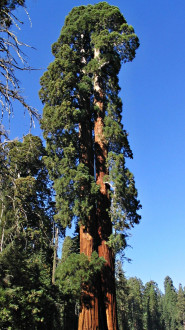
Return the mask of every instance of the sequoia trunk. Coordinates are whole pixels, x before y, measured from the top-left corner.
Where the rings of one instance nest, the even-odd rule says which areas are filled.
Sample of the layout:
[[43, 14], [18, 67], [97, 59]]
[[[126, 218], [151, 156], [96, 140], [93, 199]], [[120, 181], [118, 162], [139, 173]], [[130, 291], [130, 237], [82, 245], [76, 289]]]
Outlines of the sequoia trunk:
[[[81, 295], [81, 304], [79, 318], [78, 326], [78, 330], [82, 330], [89, 329], [95, 330], [99, 329], [98, 306], [97, 289], [94, 287], [84, 286], [83, 284]], [[87, 113], [87, 117], [86, 120], [81, 122], [79, 127], [80, 143], [81, 151], [80, 162], [86, 165], [89, 169], [89, 174], [94, 177], [94, 156], [92, 138], [92, 127], [90, 114], [90, 110], [87, 103], [83, 105]], [[93, 209], [88, 219], [86, 226], [81, 223], [80, 230], [80, 253], [84, 253], [86, 255], [90, 258], [95, 248], [95, 243], [96, 231], [95, 210]], [[83, 187], [80, 188], [83, 189]]]
[[[81, 299], [81, 305], [79, 317], [78, 330], [88, 330], [86, 329], [98, 330], [99, 328], [98, 306], [97, 290], [94, 288], [87, 286], [82, 286]], [[94, 249], [93, 244], [93, 238], [90, 232], [84, 227], [86, 226], [81, 225], [80, 228], [80, 253], [84, 253], [86, 255], [90, 258], [92, 253]]]
[[[98, 251], [99, 257], [104, 257], [106, 264], [101, 276], [101, 294], [99, 298], [100, 329], [117, 330], [116, 304], [115, 293], [115, 279], [114, 275], [115, 265], [113, 251], [107, 244], [108, 239], [112, 231], [112, 226], [110, 217], [108, 211], [110, 207], [109, 189], [104, 182], [104, 176], [108, 174], [108, 171], [106, 166], [106, 162], [108, 151], [107, 143], [103, 132], [105, 111], [104, 106], [104, 94], [101, 79], [98, 75], [94, 75], [94, 90], [95, 96], [94, 103], [99, 109], [95, 122], [94, 130], [95, 138], [96, 171], [96, 181], [100, 188], [100, 198], [97, 207], [98, 229], [98, 234], [99, 240]], [[100, 52], [96, 48], [93, 57], [99, 59]]]

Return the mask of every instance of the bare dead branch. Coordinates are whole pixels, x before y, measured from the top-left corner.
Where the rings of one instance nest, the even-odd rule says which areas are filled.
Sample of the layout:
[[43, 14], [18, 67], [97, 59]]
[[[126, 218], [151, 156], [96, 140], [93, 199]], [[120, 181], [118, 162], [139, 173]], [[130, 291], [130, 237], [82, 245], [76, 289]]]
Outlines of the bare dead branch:
[[[26, 101], [24, 96], [22, 95], [20, 87], [20, 83], [16, 75], [16, 71], [27, 71], [34, 70], [28, 64], [25, 54], [22, 49], [28, 48], [34, 48], [20, 41], [17, 36], [12, 30], [12, 26], [16, 27], [16, 29], [20, 30], [20, 24], [24, 24], [11, 12], [13, 11], [2, 9], [0, 15], [1, 13], [0, 26], [0, 72], [0, 104], [2, 117], [5, 111], [10, 115], [13, 111], [13, 101], [17, 100], [30, 115], [32, 124], [34, 122], [34, 118], [40, 119], [38, 112], [35, 108], [30, 106]], [[25, 11], [28, 16], [30, 23], [31, 21], [29, 15], [25, 7], [23, 6]], [[7, 24], [7, 19], [11, 22]]]

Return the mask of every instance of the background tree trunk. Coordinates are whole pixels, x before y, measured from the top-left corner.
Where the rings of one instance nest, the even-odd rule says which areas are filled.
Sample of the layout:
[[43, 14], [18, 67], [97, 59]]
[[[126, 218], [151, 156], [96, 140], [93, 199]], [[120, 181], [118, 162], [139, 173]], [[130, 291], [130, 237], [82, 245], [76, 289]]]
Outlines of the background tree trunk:
[[54, 248], [53, 263], [52, 279], [52, 284], [55, 284], [55, 275], [57, 263], [57, 258], [58, 242], [58, 238], [59, 232], [58, 227], [55, 227], [55, 237]]

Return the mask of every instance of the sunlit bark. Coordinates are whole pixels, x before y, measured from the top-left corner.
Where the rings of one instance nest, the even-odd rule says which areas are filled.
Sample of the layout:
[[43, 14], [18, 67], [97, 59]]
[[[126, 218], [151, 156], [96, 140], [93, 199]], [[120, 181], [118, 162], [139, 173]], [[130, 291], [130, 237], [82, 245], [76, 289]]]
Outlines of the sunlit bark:
[[[98, 311], [98, 307], [97, 288], [88, 286], [83, 286], [81, 296], [81, 306], [80, 310], [78, 326], [78, 330], [92, 329], [94, 330], [99, 329]], [[80, 123], [79, 132], [81, 151], [80, 162], [88, 166], [89, 170], [89, 173], [92, 177], [94, 174], [94, 155], [93, 151], [91, 119], [90, 114], [89, 115], [90, 110], [87, 102], [82, 105], [86, 108], [88, 120]], [[94, 209], [93, 209], [88, 219], [86, 226], [81, 223], [80, 230], [80, 253], [84, 253], [86, 255], [90, 258], [92, 253], [95, 249], [95, 243], [96, 229]], [[83, 189], [83, 187], [80, 188]]]
[[[99, 300], [99, 308], [101, 312], [102, 316], [103, 329], [109, 329], [107, 330], [117, 329], [116, 306], [115, 292], [114, 265], [114, 257], [112, 249], [107, 245], [108, 238], [112, 232], [112, 226], [110, 217], [107, 210], [110, 206], [109, 190], [107, 186], [104, 182], [104, 177], [108, 172], [106, 166], [106, 160], [108, 152], [107, 147], [107, 143], [103, 133], [105, 112], [104, 105], [104, 94], [103, 89], [101, 85], [101, 77], [95, 74], [94, 79], [94, 88], [95, 96], [94, 103], [99, 109], [95, 123], [94, 129], [95, 139], [96, 168], [96, 181], [100, 188], [100, 198], [97, 209], [98, 227], [99, 244], [98, 249], [99, 257], [103, 257], [106, 261], [106, 266], [102, 273], [101, 280], [101, 288], [102, 292], [101, 297]], [[94, 58], [99, 59], [99, 55], [100, 53], [98, 49], [95, 49]], [[103, 313], [106, 313], [105, 317], [104, 318]]]

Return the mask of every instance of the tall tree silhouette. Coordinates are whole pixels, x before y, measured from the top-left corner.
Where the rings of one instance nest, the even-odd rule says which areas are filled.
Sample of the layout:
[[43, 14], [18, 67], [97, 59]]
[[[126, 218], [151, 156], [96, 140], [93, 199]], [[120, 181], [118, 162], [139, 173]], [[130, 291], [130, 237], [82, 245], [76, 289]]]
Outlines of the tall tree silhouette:
[[133, 175], [125, 166], [125, 157], [133, 157], [127, 138], [127, 134], [121, 122], [122, 103], [119, 94], [120, 89], [118, 81], [118, 75], [122, 62], [132, 61], [135, 56], [135, 52], [139, 45], [138, 39], [132, 27], [128, 25], [125, 19], [117, 7], [109, 5], [105, 1], [98, 4], [76, 7], [67, 16], [58, 41], [51, 47], [55, 60], [51, 63], [41, 79], [40, 99], [45, 104], [41, 124], [47, 143], [48, 157], [46, 161], [56, 192], [56, 201], [57, 213], [55, 217], [64, 227], [71, 226], [73, 220], [77, 222], [80, 228], [80, 253], [84, 253], [90, 258], [93, 251], [97, 251], [100, 257], [106, 259], [106, 264], [101, 274], [101, 278], [94, 285], [82, 287], [81, 306], [79, 321], [79, 329], [117, 329], [117, 324], [115, 294], [114, 265], [115, 253], [123, 249], [126, 244], [126, 231], [141, 219], [137, 212], [140, 207]]

